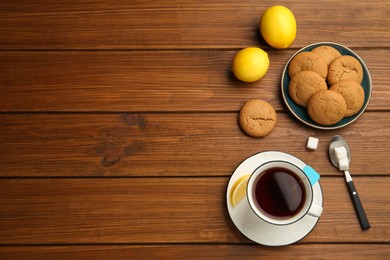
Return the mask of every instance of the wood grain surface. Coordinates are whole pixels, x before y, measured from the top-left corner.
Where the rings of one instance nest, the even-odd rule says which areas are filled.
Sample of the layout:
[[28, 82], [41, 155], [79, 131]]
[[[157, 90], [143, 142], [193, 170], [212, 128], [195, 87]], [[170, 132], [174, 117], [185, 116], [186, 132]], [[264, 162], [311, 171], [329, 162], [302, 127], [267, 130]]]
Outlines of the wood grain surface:
[[[280, 83], [283, 69], [289, 59], [298, 50], [290, 49], [281, 51], [274, 50], [269, 52], [271, 63], [269, 70], [264, 78], [257, 82], [250, 84], [239, 82], [230, 71], [231, 61], [236, 51], [207, 50], [179, 51], [95, 52], [67, 52], [0, 52], [0, 83], [0, 111], [99, 111], [130, 111], [134, 112], [147, 111], [238, 111], [243, 102], [255, 97], [269, 101], [278, 110], [285, 110], [282, 101]], [[366, 63], [372, 76], [373, 86], [372, 96], [368, 109], [377, 110], [389, 110], [390, 105], [387, 98], [390, 94], [388, 86], [390, 65], [390, 49], [357, 49], [356, 51]]]
[[139, 259], [145, 259], [149, 258], [160, 259], [239, 259], [268, 258], [275, 257], [285, 259], [313, 259], [314, 256], [320, 259], [335, 259], [339, 258], [362, 259], [386, 259], [389, 254], [389, 249], [388, 245], [382, 244], [373, 244], [369, 248], [363, 247], [359, 244], [299, 244], [277, 249], [253, 245], [194, 245], [170, 244], [168, 245], [109, 245], [87, 246], [26, 246], [22, 247], [8, 246], [0, 247], [0, 254], [8, 258], [22, 258], [27, 260], [40, 258], [73, 259], [84, 259], [88, 258], [99, 259], [120, 259], [124, 258]]
[[298, 27], [298, 36], [292, 47], [304, 46], [315, 41], [331, 41], [343, 43], [351, 47], [387, 47], [390, 40], [389, 26], [390, 22], [388, 17], [389, 3], [381, 0], [367, 1], [362, 0], [356, 1], [318, 0], [314, 3], [307, 1], [261, 1], [247, 0], [243, 1], [225, 0], [206, 1], [195, 0], [187, 1], [183, 0], [143, 1], [60, 1], [49, 5], [31, 0], [22, 2], [6, 1], [2, 3], [0, 25], [1, 49], [137, 49], [194, 48], [198, 49], [211, 48], [239, 48], [255, 44], [262, 40], [258, 32], [258, 25], [261, 14], [266, 8], [275, 4], [283, 4], [289, 7], [296, 16]]
[[[0, 212], [1, 216], [0, 244], [73, 244], [84, 243], [88, 244], [101, 243], [178, 243], [185, 241], [195, 243], [246, 243], [250, 242], [239, 233], [229, 218], [226, 208], [226, 186], [229, 178], [205, 178], [139, 178], [63, 179], [0, 179]], [[354, 179], [372, 228], [366, 232], [360, 232], [360, 227], [352, 206], [343, 177], [326, 177], [320, 180], [324, 196], [324, 213], [316, 227], [302, 242], [331, 243], [349, 243], [353, 242], [366, 243], [390, 243], [390, 231], [387, 219], [390, 213], [389, 207], [383, 207], [390, 199], [390, 193], [381, 191], [387, 190], [389, 177], [362, 177]]]
[[[272, 134], [262, 139], [250, 138], [241, 131], [237, 122], [238, 112], [232, 113], [157, 113], [71, 114], [66, 113], [32, 114], [0, 114], [0, 148], [3, 152], [0, 163], [6, 170], [0, 171], [0, 176], [7, 177], [60, 177], [141, 176], [229, 176], [240, 162], [250, 155], [267, 150], [279, 150], [293, 154], [315, 168], [323, 175], [341, 175], [328, 159], [328, 149], [332, 136], [341, 133], [337, 130], [331, 131], [316, 131], [294, 120], [289, 113], [277, 113], [277, 125]], [[354, 123], [343, 129], [342, 135], [349, 142], [352, 158], [350, 171], [354, 175], [388, 175], [390, 147], [390, 131], [382, 126], [390, 125], [389, 112], [367, 112]], [[310, 151], [305, 148], [308, 136], [315, 136], [320, 139], [317, 151]]]
[[[23, 1], [2, 0], [0, 7], [0, 259], [251, 259], [255, 258], [300, 259], [387, 259], [390, 254], [390, 160], [390, 89], [390, 36], [389, 1], [294, 0], [290, 1], [224, 0], [99, 1], [95, 0]], [[232, 223], [226, 209], [226, 187], [233, 170], [248, 156], [267, 150], [279, 150], [293, 154], [321, 173], [321, 183], [324, 199], [324, 213], [311, 233], [296, 244], [277, 248], [258, 245], [244, 237]], [[308, 127], [296, 120], [284, 104], [280, 89], [280, 82], [284, 66], [293, 54], [306, 45], [321, 41], [343, 44], [355, 51], [365, 62], [371, 74], [373, 85], [372, 97], [365, 113], [351, 125], [337, 130], [324, 131]], [[258, 29], [260, 16], [265, 9], [275, 4], [284, 5], [291, 9], [297, 20], [297, 36], [290, 48], [282, 50], [272, 49], [262, 38]], [[348, 141], [352, 154], [350, 169], [372, 228], [361, 232], [342, 173], [330, 164], [328, 156], [329, 140], [336, 134], [341, 135]], [[237, 121], [238, 112], [244, 102], [254, 98], [266, 100], [277, 110], [277, 126], [269, 136], [259, 139], [249, 137], [240, 130]], [[266, 76], [258, 82], [249, 84], [238, 81], [230, 71], [232, 58], [237, 51], [247, 46], [258, 46], [268, 52], [271, 63]], [[320, 141], [317, 151], [310, 151], [305, 148], [308, 136], [316, 136]]]

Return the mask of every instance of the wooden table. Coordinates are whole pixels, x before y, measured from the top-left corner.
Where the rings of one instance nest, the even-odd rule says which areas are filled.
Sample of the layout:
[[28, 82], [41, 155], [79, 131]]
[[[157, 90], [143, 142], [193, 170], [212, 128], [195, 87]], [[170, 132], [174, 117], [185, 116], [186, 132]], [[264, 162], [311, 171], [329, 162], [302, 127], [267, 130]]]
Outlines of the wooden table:
[[[241, 259], [249, 257], [355, 259], [388, 259], [390, 252], [390, 90], [390, 6], [388, 1], [345, 0], [289, 1], [226, 0], [96, 1], [13, 1], [1, 0], [0, 8], [0, 259], [116, 259], [159, 259], [225, 258]], [[307, 237], [293, 245], [276, 248], [257, 245], [241, 235], [229, 218], [226, 208], [225, 194], [228, 180], [236, 166], [248, 156], [265, 150], [280, 150], [296, 156], [320, 171], [324, 200], [324, 212], [318, 224]], [[348, 46], [365, 60], [373, 78], [373, 94], [367, 110], [356, 122], [339, 130], [325, 131], [308, 127], [296, 120], [283, 104], [280, 91], [282, 69], [292, 54], [305, 45], [322, 41], [336, 42]], [[258, 22], [262, 12], [273, 4], [287, 5], [295, 15], [298, 26], [297, 38], [290, 48], [283, 50], [273, 49], [262, 40], [258, 31]], [[372, 227], [369, 231], [361, 231], [342, 175], [331, 165], [327, 153], [330, 137], [340, 134], [349, 142], [352, 153], [351, 171]], [[242, 133], [237, 123], [238, 112], [243, 103], [254, 98], [266, 100], [277, 109], [277, 126], [269, 136], [258, 140]], [[247, 46], [259, 46], [268, 52], [271, 62], [268, 73], [260, 81], [250, 84], [239, 82], [230, 73], [231, 60], [236, 51]], [[311, 152], [305, 149], [306, 141], [310, 135], [320, 138], [318, 150]]]

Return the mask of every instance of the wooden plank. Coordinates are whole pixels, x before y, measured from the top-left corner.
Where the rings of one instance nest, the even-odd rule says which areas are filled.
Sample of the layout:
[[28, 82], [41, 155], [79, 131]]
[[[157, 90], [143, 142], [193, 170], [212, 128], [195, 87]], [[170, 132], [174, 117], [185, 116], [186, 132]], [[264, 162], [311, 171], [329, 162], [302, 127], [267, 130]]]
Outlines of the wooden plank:
[[385, 244], [350, 244], [346, 245], [338, 244], [298, 244], [276, 249], [272, 247], [265, 247], [253, 245], [190, 245], [175, 244], [171, 245], [121, 245], [77, 246], [10, 246], [0, 247], [0, 255], [7, 259], [35, 259], [39, 258], [48, 259], [92, 259], [119, 259], [128, 258], [141, 260], [150, 258], [159, 259], [233, 259], [240, 259], [244, 257], [249, 257], [253, 258], [266, 257], [282, 259], [310, 259], [314, 257], [319, 257], [325, 259], [387, 259], [390, 252], [390, 247]]
[[[268, 101], [278, 110], [285, 110], [280, 92], [280, 80], [284, 66], [295, 50], [273, 51], [269, 53], [271, 64], [266, 76], [259, 81], [251, 84], [240, 82], [230, 72], [231, 61], [236, 51], [207, 50], [179, 51], [96, 52], [1, 52], [0, 67], [0, 111], [128, 111], [132, 112], [147, 111], [227, 111], [238, 110], [245, 101], [254, 98], [260, 98]], [[373, 81], [373, 93], [369, 109], [374, 110], [390, 110], [389, 102], [385, 99], [390, 93], [387, 85], [390, 80], [390, 49], [355, 50], [366, 62], [371, 72]]]
[[[277, 149], [294, 155], [316, 168], [323, 175], [341, 175], [328, 159], [328, 147], [331, 137], [336, 134], [340, 134], [348, 141], [352, 154], [351, 171], [352, 175], [388, 175], [390, 167], [389, 155], [390, 151], [390, 117], [389, 112], [367, 112], [354, 123], [342, 129], [333, 131], [324, 131], [312, 129], [293, 119], [289, 113], [277, 113], [277, 124], [273, 132], [267, 137], [260, 139], [248, 137], [240, 129], [237, 122], [238, 113], [224, 113], [134, 114], [130, 113], [114, 114], [0, 114], [0, 176], [16, 177], [39, 176], [81, 176], [85, 177], [102, 176], [229, 176], [240, 162], [250, 155], [263, 151]], [[308, 136], [317, 136], [320, 140], [317, 151], [311, 152], [305, 149]]]
[[[110, 1], [105, 3], [101, 1], [58, 1], [54, 4], [38, 3], [34, 1], [24, 1], [22, 5], [14, 1], [3, 1], [0, 6], [0, 49], [121, 49], [125, 48], [138, 49], [163, 48], [239, 48], [260, 43], [266, 46], [259, 36], [258, 25], [261, 14], [267, 7], [281, 3], [277, 1], [260, 2], [255, 0], [239, 1], [228, 0], [224, 1], [176, 1], [168, 0], [149, 3], [149, 1]], [[338, 41], [352, 47], [367, 47], [378, 46], [387, 47], [390, 40], [390, 32], [383, 29], [390, 27], [386, 5], [383, 1], [352, 1], [320, 0], [313, 4], [295, 0], [286, 4], [295, 14], [298, 26], [298, 36], [292, 47], [300, 47], [316, 41]], [[360, 19], [353, 19], [358, 15]]]
[[[250, 242], [239, 233], [232, 223], [226, 212], [225, 195], [228, 178], [138, 178], [62, 179], [0, 179], [0, 244], [7, 245], [45, 244], [146, 243], [225, 243], [229, 242], [246, 243]], [[324, 213], [314, 230], [300, 242], [333, 243], [390, 243], [389, 217], [390, 192], [382, 192], [390, 186], [390, 177], [356, 177], [355, 182], [372, 227], [369, 231], [361, 232], [343, 177], [326, 177], [321, 179], [324, 198]]]

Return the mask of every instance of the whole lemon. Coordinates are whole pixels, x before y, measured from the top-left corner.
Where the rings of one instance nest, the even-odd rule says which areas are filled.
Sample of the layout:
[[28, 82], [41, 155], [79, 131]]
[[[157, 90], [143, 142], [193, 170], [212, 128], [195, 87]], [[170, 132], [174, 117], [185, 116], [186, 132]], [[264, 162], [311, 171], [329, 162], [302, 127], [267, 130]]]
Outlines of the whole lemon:
[[289, 47], [295, 39], [297, 27], [295, 18], [292, 12], [288, 8], [283, 6], [277, 5], [278, 6], [273, 6], [265, 10], [262, 15], [260, 21], [260, 32], [265, 41], [271, 46], [275, 48], [282, 49]]
[[268, 70], [269, 66], [269, 60], [268, 55], [265, 51], [260, 48], [256, 47], [248, 47], [243, 49], [236, 53], [233, 60], [232, 65], [232, 70], [235, 76], [240, 80], [246, 82], [252, 82], [256, 81], [260, 79], [265, 75]]

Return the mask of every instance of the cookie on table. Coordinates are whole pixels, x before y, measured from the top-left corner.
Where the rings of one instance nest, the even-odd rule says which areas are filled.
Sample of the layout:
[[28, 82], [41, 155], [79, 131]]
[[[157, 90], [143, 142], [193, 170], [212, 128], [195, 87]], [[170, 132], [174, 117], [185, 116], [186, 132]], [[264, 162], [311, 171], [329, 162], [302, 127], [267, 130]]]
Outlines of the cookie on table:
[[359, 112], [362, 107], [363, 107], [365, 96], [364, 90], [362, 86], [358, 83], [356, 81], [350, 80], [343, 80], [336, 83], [330, 87], [330, 90], [334, 91], [342, 95], [344, 98], [346, 102], [347, 106], [346, 117], [354, 115]]
[[311, 97], [308, 103], [307, 108], [308, 114], [311, 119], [317, 123], [323, 125], [331, 125], [335, 124], [345, 117], [347, 109], [347, 105], [345, 100], [342, 95], [334, 91], [330, 90], [324, 90], [316, 93]]
[[288, 68], [288, 73], [290, 77], [291, 78], [295, 76], [297, 74], [302, 71], [314, 71], [325, 79], [326, 79], [328, 71], [328, 67], [324, 61], [319, 55], [315, 53], [310, 51], [307, 52], [301, 52], [294, 56], [291, 61]]
[[268, 135], [272, 131], [276, 124], [276, 114], [275, 110], [272, 105], [267, 102], [262, 100], [258, 100], [254, 99], [246, 102], [242, 107], [239, 114], [239, 124], [241, 128], [244, 132], [250, 136], [255, 137], [262, 137]]
[[363, 70], [362, 66], [359, 61], [355, 58], [351, 56], [347, 55], [342, 56], [337, 58], [332, 61], [329, 66], [329, 70], [327, 78], [329, 85], [332, 85], [339, 81], [344, 80], [353, 80], [361, 84], [363, 77]]
[[333, 47], [326, 45], [322, 45], [310, 50], [313, 52], [319, 55], [324, 61], [327, 66], [335, 59], [343, 55], [336, 49]]
[[294, 102], [303, 107], [306, 107], [309, 100], [312, 95], [317, 92], [321, 90], [327, 90], [327, 85], [325, 79], [318, 74], [312, 71], [302, 71], [295, 75], [291, 80], [289, 84], [289, 89], [288, 87], [290, 97], [294, 100]]

